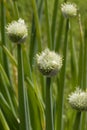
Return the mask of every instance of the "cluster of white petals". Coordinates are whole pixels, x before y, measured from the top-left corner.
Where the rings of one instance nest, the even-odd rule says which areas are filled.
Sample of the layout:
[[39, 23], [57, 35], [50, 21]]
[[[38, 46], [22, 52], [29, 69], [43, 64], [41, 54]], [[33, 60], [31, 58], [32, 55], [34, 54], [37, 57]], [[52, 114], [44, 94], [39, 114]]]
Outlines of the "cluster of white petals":
[[36, 55], [36, 61], [39, 69], [42, 73], [42, 74], [47, 76], [50, 77], [56, 75], [59, 70], [61, 69], [62, 65], [62, 57], [54, 52], [55, 51], [50, 51], [49, 49], [45, 49], [45, 50], [41, 52], [41, 53]]
[[8, 24], [6, 28], [7, 32], [7, 33], [9, 37], [12, 41], [13, 42], [17, 42], [18, 43], [23, 42], [26, 38], [28, 34], [27, 26], [26, 25], [23, 19], [20, 18], [18, 21], [13, 21], [9, 24]]
[[77, 15], [77, 8], [76, 4], [72, 4], [67, 2], [67, 3], [62, 4], [61, 6], [61, 10], [65, 18], [73, 17]]
[[87, 92], [82, 91], [81, 89], [77, 88], [76, 91], [70, 94], [68, 99], [71, 106], [75, 109], [81, 111], [83, 110], [87, 110]]

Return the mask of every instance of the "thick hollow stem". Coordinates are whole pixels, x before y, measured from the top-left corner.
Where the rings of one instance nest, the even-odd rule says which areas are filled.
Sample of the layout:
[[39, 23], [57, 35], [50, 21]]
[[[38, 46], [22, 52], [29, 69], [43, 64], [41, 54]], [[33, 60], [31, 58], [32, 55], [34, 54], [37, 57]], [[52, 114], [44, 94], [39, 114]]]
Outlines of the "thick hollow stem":
[[[5, 12], [4, 1], [5, 0], [2, 0], [1, 3], [1, 40], [2, 44], [6, 46], [6, 42], [5, 31], [5, 22], [6, 24], [5, 14], [6, 10]], [[3, 52], [5, 51], [2, 51], [3, 63], [4, 68], [6, 73], [8, 75], [10, 82], [11, 80], [9, 71], [9, 67], [7, 57], [5, 53]]]
[[26, 125], [26, 110], [25, 112], [26, 108], [25, 94], [24, 81], [24, 76], [23, 65], [22, 50], [21, 45], [16, 46], [19, 48], [17, 48], [18, 50], [18, 95], [19, 107], [19, 111], [20, 125], [20, 130], [27, 130]]
[[64, 55], [63, 66], [61, 72], [61, 77], [60, 82], [61, 80], [60, 85], [61, 85], [59, 91], [58, 95], [57, 99], [58, 97], [57, 102], [58, 102], [57, 105], [57, 110], [59, 111], [57, 111], [56, 126], [56, 130], [63, 130], [63, 111], [64, 105], [63, 107], [64, 93], [65, 79], [66, 69], [66, 65], [67, 55], [68, 41], [68, 32], [69, 26], [69, 22], [68, 18], [66, 22], [65, 35], [64, 44], [63, 57]]
[[35, 21], [36, 32], [38, 43], [38, 47], [39, 53], [42, 49], [41, 42], [41, 33], [40, 26], [38, 13], [37, 9], [36, 2], [35, 0], [31, 0], [33, 10]]
[[52, 99], [51, 86], [51, 80], [52, 79], [48, 78], [46, 80], [46, 130], [54, 130], [53, 123], [53, 118], [52, 105]]
[[46, 21], [47, 34], [48, 46], [51, 50], [52, 48], [52, 46], [51, 33], [49, 20], [48, 7], [48, 0], [43, 1], [45, 2], [45, 9]]
[[55, 44], [55, 39], [56, 27], [57, 14], [58, 10], [58, 4], [59, 0], [55, 0], [54, 2], [54, 6], [52, 20], [52, 24], [51, 28], [52, 36], [52, 47], [54, 50]]

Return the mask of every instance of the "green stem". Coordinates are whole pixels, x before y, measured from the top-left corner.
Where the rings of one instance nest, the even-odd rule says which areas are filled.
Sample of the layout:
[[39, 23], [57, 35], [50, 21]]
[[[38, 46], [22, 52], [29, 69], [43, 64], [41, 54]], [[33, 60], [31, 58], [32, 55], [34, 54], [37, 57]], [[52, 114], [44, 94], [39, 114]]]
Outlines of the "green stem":
[[72, 83], [75, 87], [77, 85], [78, 73], [78, 68], [77, 59], [75, 47], [73, 38], [72, 33], [72, 21], [70, 21], [70, 43], [71, 57], [71, 67], [72, 79]]
[[85, 42], [84, 49], [84, 64], [83, 77], [83, 84], [85, 90], [87, 86], [87, 42]]
[[[5, 21], [6, 23], [5, 18], [5, 13], [4, 0], [2, 0], [1, 3], [1, 43], [6, 46], [6, 42], [5, 31]], [[3, 65], [6, 73], [9, 78], [10, 82], [11, 80], [9, 70], [8, 62], [7, 57], [3, 50], [2, 51], [3, 61]]]
[[39, 6], [38, 7], [38, 11], [39, 19], [41, 19], [41, 17], [43, 6], [43, 0], [40, 0]]
[[85, 29], [84, 33], [85, 31], [84, 36], [84, 42], [85, 40], [84, 45], [84, 76], [83, 74], [84, 78], [83, 77], [84, 82], [83, 80], [84, 85], [82, 86], [85, 86], [85, 90], [87, 85], [87, 79], [86, 81], [87, 77], [87, 23], [85, 21]]
[[43, 75], [40, 75], [41, 83], [42, 87], [41, 90], [44, 103], [45, 102], [46, 92], [45, 94], [46, 90], [46, 79], [47, 78], [43, 77]]
[[55, 42], [55, 36], [56, 30], [55, 32], [56, 26], [57, 15], [58, 9], [58, 4], [59, 0], [55, 0], [54, 2], [54, 6], [52, 20], [52, 25], [51, 29], [52, 35], [52, 47], [54, 50]]
[[66, 70], [66, 64], [67, 56], [68, 42], [68, 37], [69, 23], [69, 19], [67, 19], [66, 24], [65, 36], [64, 43], [63, 58], [64, 56], [62, 71], [61, 69], [61, 74], [60, 79], [61, 77], [60, 82], [61, 80], [60, 85], [60, 86], [57, 99], [58, 104], [57, 105], [57, 110], [56, 125], [56, 130], [63, 130], [63, 118], [62, 120], [63, 115], [63, 111], [64, 105], [63, 107], [64, 93], [65, 80]]
[[[5, 29], [6, 20], [5, 11], [6, 13], [4, 5], [4, 0], [2, 0], [1, 3], [1, 41], [2, 45], [7, 46], [6, 43]], [[11, 88], [11, 89], [14, 93], [14, 90], [11, 77], [10, 72], [9, 65], [8, 61], [7, 56], [4, 51], [3, 49], [2, 51], [2, 56], [3, 60], [2, 58], [3, 63], [2, 63], [5, 71], [7, 75], [10, 82]], [[11, 106], [14, 113], [15, 113], [14, 107], [15, 103], [14, 105], [15, 102], [15, 99], [13, 98], [10, 99], [11, 102]], [[10, 95], [11, 97], [11, 94]], [[13, 104], [13, 102], [14, 102], [14, 103]]]
[[31, 130], [32, 129], [31, 126], [30, 116], [30, 112], [28, 111], [30, 111], [28, 98], [28, 92], [26, 90], [26, 110], [27, 118], [26, 116], [27, 120], [27, 125], [26, 123], [27, 127], [27, 130]]
[[15, 1], [13, 1], [15, 14], [16, 19], [20, 18], [19, 17], [19, 13], [17, 5], [17, 2]]
[[29, 55], [30, 65], [32, 69], [33, 59], [33, 58], [37, 48], [36, 40], [36, 36], [35, 23], [34, 17], [33, 15], [32, 24], [32, 28], [31, 33], [30, 44], [31, 42], [29, 49]]
[[[85, 25], [84, 38], [84, 42], [85, 40], [84, 45], [84, 70], [83, 75], [84, 73], [83, 77], [84, 75], [83, 79], [83, 83], [85, 83], [83, 85], [85, 90], [86, 90], [87, 84], [87, 22], [85, 20]], [[87, 113], [84, 112], [83, 114], [83, 118], [84, 118], [83, 120], [83, 124], [82, 127], [83, 125], [82, 129], [86, 130], [87, 128], [87, 122], [86, 124], [87, 120]], [[84, 124], [85, 121], [85, 126]], [[86, 117], [84, 117], [84, 116], [85, 116]]]
[[61, 15], [59, 23], [59, 28], [57, 34], [57, 36], [55, 46], [55, 51], [58, 52], [61, 45], [62, 34], [64, 25], [64, 19], [62, 15]]
[[28, 130], [27, 127], [26, 121], [27, 117], [26, 108], [26, 97], [25, 93], [24, 80], [24, 74], [23, 65], [22, 50], [20, 43], [17, 47], [18, 51], [18, 94], [19, 108], [19, 112], [20, 126], [20, 130]]
[[31, 116], [30, 120], [31, 119], [32, 130], [42, 130], [41, 121], [40, 114], [39, 116], [40, 112], [39, 110], [38, 112], [38, 100], [37, 100], [34, 88], [34, 85], [32, 81], [28, 78], [26, 78], [26, 81], [28, 86], [27, 91], [28, 89], [28, 96], [30, 111], [30, 118]]
[[[60, 50], [62, 36], [64, 24], [64, 19], [61, 13], [59, 24], [59, 28], [57, 34], [55, 45], [55, 51], [58, 52], [59, 52], [59, 48]], [[64, 0], [65, 3], [67, 0]]]
[[[84, 39], [84, 35], [82, 26], [81, 17], [79, 13], [78, 17], [78, 19], [80, 34], [80, 43], [81, 41], [80, 46], [80, 50], [79, 65], [79, 79], [78, 83], [79, 81], [79, 86], [84, 90], [86, 90], [86, 81], [87, 83], [86, 78], [87, 78], [86, 75], [87, 75], [86, 70], [87, 62], [86, 64], [87, 57], [86, 59], [87, 55], [86, 52], [87, 54], [87, 46]], [[84, 130], [86, 129], [86, 124], [85, 126], [86, 122], [86, 118], [87, 118], [85, 113], [81, 113], [80, 129], [81, 130], [85, 129]]]
[[[24, 85], [24, 73], [23, 62], [22, 49], [21, 45], [19, 45], [17, 46], [18, 52], [18, 97], [19, 107], [19, 111], [20, 125], [20, 130], [30, 130], [31, 128], [30, 123], [29, 108], [28, 99], [26, 89]], [[15, 13], [17, 20], [19, 18], [19, 14], [17, 4], [15, 0], [14, 2], [14, 7]], [[24, 59], [27, 59], [27, 56], [25, 52], [24, 55], [26, 58]]]
[[73, 126], [73, 130], [80, 130], [80, 126], [81, 116], [81, 112], [77, 112], [76, 114], [75, 121]]
[[41, 34], [40, 25], [39, 21], [37, 8], [35, 0], [31, 0], [33, 11], [35, 20], [36, 32], [37, 37], [38, 41], [38, 48], [39, 52], [40, 52], [42, 48], [41, 45]]
[[53, 122], [53, 118], [52, 105], [52, 100], [51, 87], [51, 79], [47, 77], [46, 82], [46, 130], [53, 130], [54, 129]]
[[[84, 86], [85, 84], [85, 77], [86, 79], [85, 75], [86, 77], [85, 73], [87, 72], [84, 72], [85, 68], [84, 69], [85, 65], [84, 62], [85, 64], [84, 57], [85, 59], [84, 52], [84, 39], [82, 26], [80, 14], [78, 16], [79, 29], [80, 33], [80, 47], [79, 62], [79, 68], [78, 66], [79, 70], [78, 79], [78, 85], [81, 87], [79, 88], [86, 89], [86, 86]], [[80, 115], [79, 117], [78, 112], [75, 120], [74, 128], [75, 127], [73, 130], [83, 130], [84, 129], [83, 126], [84, 126], [83, 122], [84, 122], [86, 117], [85, 116], [83, 113], [79, 113]], [[77, 121], [77, 116], [78, 118], [78, 124]]]
[[48, 7], [48, 0], [45, 0], [45, 9], [46, 21], [47, 34], [48, 46], [51, 50], [52, 48], [52, 43], [51, 36], [51, 32], [50, 27], [49, 20]]
[[86, 115], [87, 117], [86, 113], [87, 114], [86, 112], [82, 112], [81, 115], [80, 119], [81, 118], [80, 120], [82, 121], [78, 124], [80, 125], [80, 130], [86, 130], [87, 128], [86, 117], [87, 119]]
[[[32, 27], [31, 31], [30, 44], [31, 42], [29, 49], [29, 56], [30, 62], [30, 66], [32, 69], [33, 59], [33, 58], [36, 52], [37, 47], [36, 38], [36, 34], [35, 21], [34, 17], [33, 15], [32, 22]], [[41, 17], [43, 6], [43, 0], [41, 0], [39, 5], [37, 0], [37, 4], [38, 10], [39, 19], [41, 19]]]
[[78, 82], [79, 86], [83, 89], [86, 89], [84, 87], [86, 86], [83, 86], [83, 73], [84, 67], [83, 69], [84, 61], [84, 39], [82, 26], [80, 14], [78, 16], [79, 29], [80, 33], [80, 48], [79, 61], [79, 75]]

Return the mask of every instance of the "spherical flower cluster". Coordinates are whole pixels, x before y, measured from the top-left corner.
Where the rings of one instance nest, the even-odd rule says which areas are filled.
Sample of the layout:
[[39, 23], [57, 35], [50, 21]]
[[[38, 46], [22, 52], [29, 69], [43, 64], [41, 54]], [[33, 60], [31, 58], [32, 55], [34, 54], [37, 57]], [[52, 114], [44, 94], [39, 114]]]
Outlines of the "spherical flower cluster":
[[78, 88], [77, 90], [76, 88], [76, 91], [70, 94], [72, 95], [69, 95], [69, 99], [68, 99], [70, 104], [72, 107], [73, 108], [77, 110], [82, 111], [84, 110], [85, 112], [87, 109], [87, 92], [85, 92]]
[[54, 52], [55, 51], [50, 51], [49, 49], [45, 49], [41, 54], [37, 54], [36, 57], [36, 59], [37, 65], [39, 69], [42, 74], [48, 76], [46, 77], [50, 77], [56, 75], [59, 70], [61, 69], [62, 65], [62, 57]]
[[9, 24], [8, 24], [6, 28], [7, 32], [8, 35], [11, 41], [15, 43], [20, 43], [24, 42], [28, 34], [27, 26], [26, 25], [23, 19], [20, 18], [18, 21], [13, 21]]
[[61, 10], [65, 18], [73, 17], [77, 15], [77, 8], [76, 4], [72, 4], [67, 2], [67, 3], [62, 4], [61, 6]]

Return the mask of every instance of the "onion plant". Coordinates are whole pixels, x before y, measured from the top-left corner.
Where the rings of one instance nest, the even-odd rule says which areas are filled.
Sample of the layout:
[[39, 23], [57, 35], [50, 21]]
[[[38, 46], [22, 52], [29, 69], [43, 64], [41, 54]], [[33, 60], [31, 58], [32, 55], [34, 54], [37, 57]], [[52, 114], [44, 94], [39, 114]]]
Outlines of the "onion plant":
[[24, 0], [26, 1], [20, 0], [21, 1], [15, 0], [1, 0], [0, 3], [0, 66], [0, 130], [87, 130], [87, 113], [86, 115], [87, 107], [87, 93], [86, 89], [87, 85], [87, 42], [87, 23], [84, 17], [80, 13], [80, 9], [77, 1], [77, 4], [69, 2], [58, 0]]

